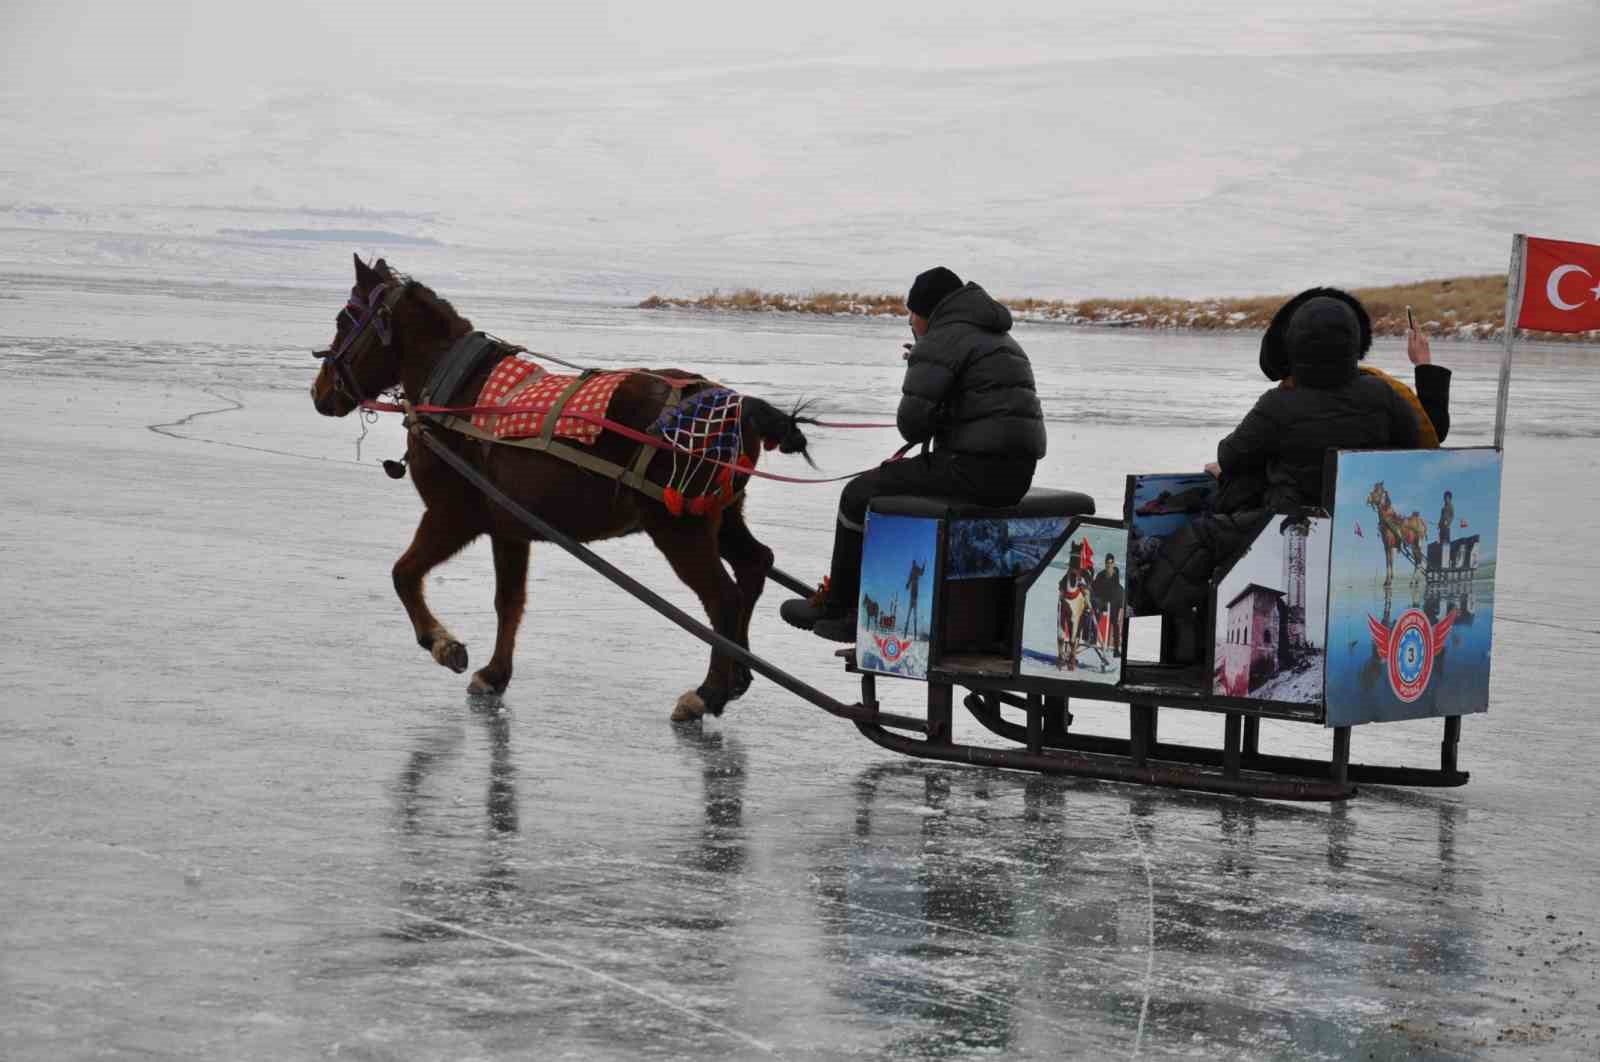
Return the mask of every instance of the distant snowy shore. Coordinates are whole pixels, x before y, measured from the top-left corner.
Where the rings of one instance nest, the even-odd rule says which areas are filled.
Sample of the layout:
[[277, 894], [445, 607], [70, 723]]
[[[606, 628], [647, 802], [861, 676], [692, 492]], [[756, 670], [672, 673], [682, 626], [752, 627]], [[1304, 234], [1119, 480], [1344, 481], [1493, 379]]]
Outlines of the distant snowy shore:
[[[1082, 326], [1216, 332], [1265, 330], [1274, 312], [1291, 296], [1281, 295], [1238, 298], [1180, 299], [1159, 297], [1067, 299], [1001, 298], [1018, 321]], [[1378, 288], [1352, 288], [1368, 308], [1376, 335], [1400, 336], [1406, 333], [1408, 307], [1423, 331], [1432, 337], [1487, 340], [1502, 337], [1506, 284], [1504, 275], [1447, 278]], [[717, 292], [695, 297], [650, 296], [638, 305], [643, 309], [688, 309], [712, 312], [803, 313], [836, 316], [906, 316], [901, 296], [839, 292], [779, 293], [742, 289], [729, 293]], [[1572, 335], [1532, 333], [1540, 338], [1584, 342], [1600, 341], [1600, 332]]]

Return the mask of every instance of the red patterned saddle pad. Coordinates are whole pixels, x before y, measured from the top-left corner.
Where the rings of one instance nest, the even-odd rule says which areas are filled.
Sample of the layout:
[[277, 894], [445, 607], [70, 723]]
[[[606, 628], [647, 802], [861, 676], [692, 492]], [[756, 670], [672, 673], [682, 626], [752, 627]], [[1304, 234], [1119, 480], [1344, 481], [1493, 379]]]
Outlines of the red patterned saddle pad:
[[[519, 353], [498, 363], [485, 383], [475, 404], [479, 406], [526, 407], [534, 411], [503, 414], [477, 413], [472, 418], [474, 426], [493, 433], [497, 438], [525, 438], [540, 435], [547, 409], [552, 408], [562, 393], [577, 380], [577, 376], [547, 373], [530, 355]], [[616, 390], [629, 375], [626, 371], [594, 374], [569, 398], [557, 420], [554, 435], [587, 445], [592, 444], [602, 431], [601, 425], [587, 419], [566, 414], [575, 412], [603, 418]]]

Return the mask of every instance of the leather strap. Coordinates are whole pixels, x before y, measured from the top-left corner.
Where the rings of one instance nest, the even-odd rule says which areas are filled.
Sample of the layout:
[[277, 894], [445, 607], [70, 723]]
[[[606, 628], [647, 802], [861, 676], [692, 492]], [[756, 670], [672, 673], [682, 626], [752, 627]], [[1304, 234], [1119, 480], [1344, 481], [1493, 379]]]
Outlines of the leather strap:
[[435, 422], [444, 428], [470, 436], [490, 444], [516, 447], [546, 453], [588, 471], [622, 483], [657, 501], [663, 501], [662, 488], [642, 477], [657, 449], [641, 443], [632, 469], [600, 457], [589, 451], [552, 438], [543, 436], [518, 439], [502, 439], [475, 426], [470, 419], [448, 415], [437, 416]]

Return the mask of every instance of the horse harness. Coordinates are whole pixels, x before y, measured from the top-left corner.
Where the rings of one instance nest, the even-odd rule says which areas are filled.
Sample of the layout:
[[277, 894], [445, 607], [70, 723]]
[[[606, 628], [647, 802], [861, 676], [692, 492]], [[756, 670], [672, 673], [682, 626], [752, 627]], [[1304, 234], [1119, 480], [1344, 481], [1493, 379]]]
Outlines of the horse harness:
[[[503, 438], [474, 424], [471, 418], [453, 414], [426, 414], [427, 419], [443, 428], [478, 439], [486, 449], [492, 445], [512, 446], [545, 453], [635, 490], [658, 502], [664, 501], [663, 488], [647, 478], [648, 469], [660, 448], [638, 442], [634, 456], [626, 465], [610, 461], [586, 449], [555, 438], [556, 429], [566, 405], [582, 386], [604, 370], [586, 368], [559, 394], [547, 410], [543, 410], [539, 435], [522, 438]], [[464, 396], [460, 391], [469, 381], [504, 358], [531, 351], [476, 330], [459, 338], [435, 367], [423, 389], [419, 405], [443, 406], [469, 404], [472, 396]], [[671, 410], [681, 402], [686, 385], [704, 381], [701, 377], [674, 378], [649, 374], [667, 383], [670, 391], [662, 408]]]
[[393, 339], [392, 316], [394, 308], [405, 294], [408, 282], [402, 280], [382, 282], [364, 297], [354, 290], [339, 318], [351, 321], [351, 333], [338, 345], [317, 355], [333, 368], [335, 378], [351, 399], [359, 405], [370, 397], [363, 392], [355, 376], [354, 365], [359, 356], [365, 353], [375, 338], [384, 347], [388, 347]]

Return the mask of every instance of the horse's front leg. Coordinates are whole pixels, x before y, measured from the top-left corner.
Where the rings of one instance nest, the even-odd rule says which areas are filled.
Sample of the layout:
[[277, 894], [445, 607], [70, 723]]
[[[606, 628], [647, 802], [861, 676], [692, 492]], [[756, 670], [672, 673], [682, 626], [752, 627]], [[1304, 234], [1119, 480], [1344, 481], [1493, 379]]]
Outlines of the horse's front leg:
[[497, 616], [497, 632], [494, 650], [490, 662], [476, 673], [469, 683], [468, 691], [477, 694], [498, 694], [504, 692], [512, 676], [515, 642], [525, 606], [530, 543], [496, 534], [492, 539], [496, 579], [495, 605]]
[[[739, 641], [738, 623], [742, 594], [720, 561], [718, 545], [719, 521], [716, 517], [669, 519], [648, 529], [651, 538], [666, 557], [677, 575], [699, 598], [715, 631], [735, 641]], [[671, 715], [674, 721], [690, 720], [706, 713], [719, 716], [731, 696], [734, 685], [734, 660], [713, 650], [705, 680], [700, 686], [680, 696]]]
[[394, 565], [392, 573], [395, 589], [411, 620], [418, 644], [430, 652], [436, 662], [458, 673], [465, 671], [468, 665], [467, 650], [428, 608], [423, 591], [424, 578], [429, 571], [461, 550], [479, 533], [457, 515], [447, 515], [443, 511], [431, 508], [424, 511], [410, 546]]

